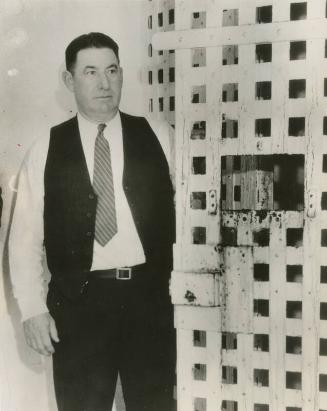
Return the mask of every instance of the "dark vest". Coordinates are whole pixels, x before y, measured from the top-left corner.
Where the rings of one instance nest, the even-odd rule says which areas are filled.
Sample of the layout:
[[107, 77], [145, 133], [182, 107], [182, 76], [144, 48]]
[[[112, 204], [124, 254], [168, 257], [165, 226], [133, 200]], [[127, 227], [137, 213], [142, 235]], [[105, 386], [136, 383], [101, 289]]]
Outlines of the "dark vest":
[[[69, 298], [77, 297], [82, 290], [92, 264], [97, 197], [92, 187], [80, 138], [77, 119], [76, 117], [52, 128], [50, 134], [50, 140], [44, 178], [45, 193], [44, 202], [44, 236], [48, 267], [51, 273], [51, 283]], [[155, 278], [168, 278], [172, 266], [172, 246], [175, 234], [173, 196], [167, 161], [160, 145], [146, 119], [121, 113], [124, 154], [123, 186], [145, 254], [147, 263]]]

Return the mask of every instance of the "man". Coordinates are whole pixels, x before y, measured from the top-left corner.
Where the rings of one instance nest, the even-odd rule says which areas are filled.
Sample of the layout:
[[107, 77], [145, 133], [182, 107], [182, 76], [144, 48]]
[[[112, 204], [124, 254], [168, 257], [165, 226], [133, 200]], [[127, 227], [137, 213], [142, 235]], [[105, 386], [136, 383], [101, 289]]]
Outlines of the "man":
[[[108, 411], [112, 405], [118, 372], [121, 379], [127, 411], [167, 411], [171, 409], [172, 391], [174, 375], [174, 339], [172, 311], [168, 293], [169, 274], [172, 267], [172, 244], [174, 240], [174, 218], [173, 195], [166, 158], [154, 133], [145, 119], [128, 115], [119, 111], [123, 74], [119, 62], [118, 45], [109, 37], [100, 33], [89, 33], [73, 40], [66, 49], [66, 70], [63, 74], [64, 83], [74, 94], [78, 110], [77, 116], [51, 129], [49, 138], [37, 141], [24, 161], [21, 173], [10, 241], [11, 272], [14, 290], [22, 312], [27, 343], [41, 354], [53, 356], [54, 382], [59, 411]], [[42, 250], [44, 242], [48, 267], [51, 274], [46, 305], [42, 299]]]

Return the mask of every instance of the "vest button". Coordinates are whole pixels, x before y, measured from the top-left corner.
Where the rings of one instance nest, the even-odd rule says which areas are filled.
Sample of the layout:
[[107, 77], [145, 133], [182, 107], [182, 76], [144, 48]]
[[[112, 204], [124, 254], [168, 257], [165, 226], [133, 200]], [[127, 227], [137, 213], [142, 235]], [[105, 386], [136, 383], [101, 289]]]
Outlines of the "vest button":
[[92, 217], [92, 213], [91, 212], [87, 212], [86, 214], [87, 218], [91, 218]]
[[86, 234], [86, 236], [90, 237], [92, 234], [92, 232], [88, 231]]
[[95, 198], [94, 194], [90, 193], [88, 196], [89, 199], [94, 199]]

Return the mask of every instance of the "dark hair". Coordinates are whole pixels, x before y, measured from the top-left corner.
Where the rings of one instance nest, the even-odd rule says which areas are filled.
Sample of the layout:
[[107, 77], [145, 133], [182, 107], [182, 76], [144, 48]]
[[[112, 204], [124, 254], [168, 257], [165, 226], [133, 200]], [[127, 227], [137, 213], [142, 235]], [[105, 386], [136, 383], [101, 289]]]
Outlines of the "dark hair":
[[119, 48], [117, 43], [113, 39], [106, 35], [102, 33], [94, 32], [89, 33], [81, 35], [73, 40], [67, 47], [65, 53], [66, 69], [71, 72], [73, 71], [76, 62], [77, 54], [80, 50], [91, 48], [108, 48], [112, 50], [117, 58], [119, 63]]

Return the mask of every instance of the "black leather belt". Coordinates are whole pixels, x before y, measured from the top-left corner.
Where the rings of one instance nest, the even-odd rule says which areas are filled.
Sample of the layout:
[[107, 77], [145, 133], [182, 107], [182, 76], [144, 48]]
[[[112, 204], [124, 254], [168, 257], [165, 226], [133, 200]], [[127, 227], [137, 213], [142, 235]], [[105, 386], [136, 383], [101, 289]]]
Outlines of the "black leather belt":
[[91, 271], [89, 276], [91, 280], [93, 278], [100, 279], [110, 279], [124, 281], [132, 280], [138, 273], [143, 272], [145, 271], [146, 265], [146, 263], [131, 267], [120, 267], [111, 269], [103, 270], [97, 270]]

